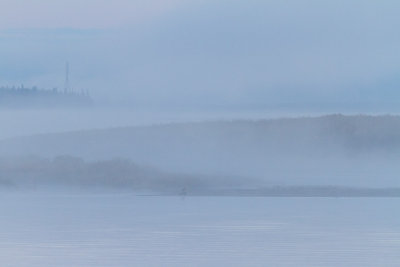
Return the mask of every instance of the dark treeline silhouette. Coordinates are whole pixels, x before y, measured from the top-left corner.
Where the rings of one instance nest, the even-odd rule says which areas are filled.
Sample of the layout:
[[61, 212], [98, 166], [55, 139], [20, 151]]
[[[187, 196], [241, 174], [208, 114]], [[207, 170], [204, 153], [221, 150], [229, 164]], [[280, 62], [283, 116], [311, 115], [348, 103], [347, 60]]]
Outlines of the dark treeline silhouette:
[[72, 91], [58, 90], [56, 87], [50, 90], [33, 87], [26, 87], [23, 85], [19, 86], [15, 86], [7, 87], [6, 86], [0, 87], [0, 107], [54, 107], [77, 106], [84, 106], [89, 105], [93, 102], [88, 92], [83, 90], [79, 92]]

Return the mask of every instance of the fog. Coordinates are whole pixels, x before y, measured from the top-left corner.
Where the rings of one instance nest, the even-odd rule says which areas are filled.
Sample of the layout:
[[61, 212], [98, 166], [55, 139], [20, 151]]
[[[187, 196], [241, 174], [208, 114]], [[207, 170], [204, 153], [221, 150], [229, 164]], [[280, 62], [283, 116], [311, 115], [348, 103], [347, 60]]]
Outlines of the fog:
[[349, 266], [399, 266], [400, 220], [395, 208], [400, 195], [400, 149], [399, 52], [399, 2], [394, 1], [238, 0], [82, 0], [1, 0], [0, 5], [0, 198], [0, 261], [4, 266]]
[[[187, 187], [181, 181], [181, 177], [185, 175], [195, 183], [189, 188], [195, 192], [203, 190], [206, 185], [209, 191], [213, 191], [213, 185], [210, 181], [211, 176], [215, 181], [215, 189], [224, 186], [231, 189], [234, 183], [238, 189], [261, 188], [276, 186], [327, 186], [371, 188], [400, 187], [397, 177], [398, 167], [397, 161], [400, 150], [400, 117], [391, 115], [324, 115], [287, 118], [251, 119], [245, 117], [241, 119], [228, 119], [231, 114], [217, 120], [198, 116], [189, 117], [164, 114], [164, 116], [148, 115], [144, 118], [137, 114], [124, 111], [88, 110], [49, 110], [50, 116], [44, 110], [31, 112], [32, 117], [25, 117], [27, 113], [20, 113], [20, 118], [14, 122], [14, 127], [9, 126], [0, 143], [0, 156], [4, 158], [14, 158], [17, 164], [25, 164], [18, 159], [28, 156], [38, 157], [50, 161], [60, 156], [66, 156], [89, 162], [108, 162], [118, 158], [143, 167], [150, 167], [160, 172], [160, 184], [164, 177], [172, 177], [176, 175], [175, 193], [179, 194], [179, 188]], [[117, 167], [115, 175], [107, 172], [110, 186], [121, 178]], [[130, 171], [129, 179], [143, 179], [140, 174]], [[27, 176], [41, 178], [33, 168], [33, 174], [26, 173]], [[162, 192], [159, 186], [147, 189]], [[42, 169], [43, 162], [38, 161], [38, 168]], [[77, 177], [89, 178], [76, 172]], [[19, 128], [19, 136], [12, 134]], [[204, 184], [199, 183], [203, 176]], [[101, 118], [92, 116], [102, 114]], [[41, 174], [47, 177], [49, 172]], [[31, 124], [26, 124], [29, 118]], [[158, 176], [154, 172], [151, 176]], [[23, 124], [17, 125], [22, 120]]]
[[[394, 11], [400, 5], [393, 1], [378, 4], [374, 1], [336, 1], [322, 4], [317, 1], [188, 1], [149, 1], [145, 2], [120, 0], [112, 2], [87, 0], [83, 8], [78, 1], [61, 1], [59, 5], [48, 1], [3, 1], [0, 6], [3, 13], [1, 17], [0, 82], [5, 85], [19, 85], [62, 88], [64, 84], [64, 63], [69, 60], [71, 68], [71, 85], [78, 89], [88, 89], [97, 102], [106, 105], [151, 109], [195, 108], [202, 111], [221, 108], [239, 111], [258, 108], [287, 107], [306, 109], [334, 109], [337, 113], [347, 109], [362, 112], [398, 112], [397, 48], [400, 41], [397, 34], [398, 18]], [[14, 19], [13, 13], [22, 14], [24, 19]]]
[[[164, 173], [177, 176], [177, 182], [182, 174], [195, 179], [214, 177], [229, 185], [228, 177], [241, 180], [241, 189], [248, 187], [264, 188], [270, 186], [342, 186], [366, 188], [398, 187], [396, 161], [398, 153], [398, 118], [396, 50], [400, 41], [396, 34], [398, 20], [393, 12], [399, 4], [392, 2], [381, 4], [370, 1], [339, 1], [323, 4], [313, 1], [264, 2], [256, 1], [152, 1], [148, 3], [120, 0], [112, 3], [89, 0], [83, 8], [77, 0], [55, 4], [49, 1], [37, 1], [20, 5], [13, 1], [2, 1], [0, 10], [9, 10], [1, 16], [0, 81], [3, 95], [0, 104], [0, 156], [17, 160], [29, 156], [51, 161], [60, 156], [76, 158], [88, 164], [123, 159], [128, 162], [159, 171], [161, 180]], [[22, 14], [24, 19], [16, 20], [9, 12]]]

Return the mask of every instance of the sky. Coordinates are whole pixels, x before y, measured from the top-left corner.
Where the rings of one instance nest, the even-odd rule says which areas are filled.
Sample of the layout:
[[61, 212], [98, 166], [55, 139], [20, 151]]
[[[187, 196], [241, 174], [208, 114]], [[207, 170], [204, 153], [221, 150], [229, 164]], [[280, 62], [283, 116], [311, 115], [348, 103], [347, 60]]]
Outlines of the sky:
[[178, 108], [192, 108], [200, 110], [225, 109], [237, 111], [255, 109], [287, 107], [292, 108], [315, 108], [339, 111], [346, 109], [362, 110], [377, 109], [391, 113], [398, 106], [400, 78], [400, 35], [399, 31], [400, 21], [397, 11], [400, 7], [399, 1], [346, 0], [325, 1], [307, 0], [229, 0], [149, 0], [145, 1], [127, 0], [2, 0], [0, 6], [0, 84], [35, 86], [42, 88], [63, 87], [65, 62], [69, 61], [71, 72], [71, 84], [76, 90], [87, 89], [98, 103], [108, 105], [163, 109]]

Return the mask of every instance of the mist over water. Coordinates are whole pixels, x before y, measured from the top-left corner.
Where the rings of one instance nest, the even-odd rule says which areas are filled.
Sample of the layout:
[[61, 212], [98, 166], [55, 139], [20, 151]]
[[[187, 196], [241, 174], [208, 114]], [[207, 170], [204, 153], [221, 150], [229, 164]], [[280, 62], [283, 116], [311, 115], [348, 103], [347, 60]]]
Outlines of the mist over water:
[[[240, 181], [244, 188], [275, 186], [348, 186], [352, 187], [395, 188], [399, 186], [397, 175], [397, 156], [400, 150], [398, 137], [400, 121], [398, 116], [378, 115], [299, 115], [291, 117], [282, 113], [265, 115], [265, 113], [243, 112], [239, 116], [234, 113], [214, 113], [146, 112], [129, 109], [115, 109], [84, 108], [78, 109], [7, 110], [1, 115], [7, 118], [0, 143], [0, 156], [23, 160], [27, 156], [48, 160], [52, 160], [60, 156], [67, 156], [89, 162], [101, 161], [105, 162], [116, 159], [124, 159], [132, 163], [153, 168], [179, 176], [183, 174], [197, 179], [213, 177], [229, 186], [229, 176], [232, 181]], [[117, 169], [115, 175], [109, 173], [109, 179], [119, 179]], [[253, 184], [258, 179], [259, 184]]]
[[1, 0], [0, 9], [0, 266], [326, 266], [400, 266], [400, 219], [397, 211], [400, 194], [400, 149], [399, 52], [399, 3], [394, 1], [232, 0], [147, 0], [57, 0]]

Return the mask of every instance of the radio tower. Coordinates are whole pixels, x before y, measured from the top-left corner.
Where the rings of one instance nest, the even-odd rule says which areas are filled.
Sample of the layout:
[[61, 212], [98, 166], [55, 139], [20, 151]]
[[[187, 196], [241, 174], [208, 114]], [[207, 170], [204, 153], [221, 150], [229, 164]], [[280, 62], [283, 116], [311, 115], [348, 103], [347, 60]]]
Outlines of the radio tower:
[[64, 93], [70, 93], [69, 75], [69, 63], [67, 60], [66, 65], [66, 69], [65, 84]]

